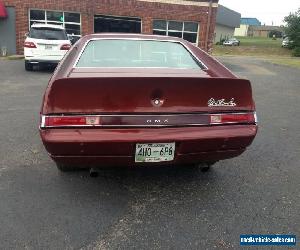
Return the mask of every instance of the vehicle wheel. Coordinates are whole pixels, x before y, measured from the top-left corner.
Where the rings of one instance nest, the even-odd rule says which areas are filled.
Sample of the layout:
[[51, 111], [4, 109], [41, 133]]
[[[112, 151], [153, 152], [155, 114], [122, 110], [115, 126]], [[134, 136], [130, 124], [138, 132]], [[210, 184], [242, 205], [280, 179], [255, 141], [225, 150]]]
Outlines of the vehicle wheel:
[[31, 64], [27, 61], [25, 61], [25, 70], [28, 71], [32, 71], [33, 69], [33, 65]]
[[65, 164], [59, 163], [56, 162], [56, 165], [59, 171], [60, 170], [62, 172], [72, 172], [77, 170], [80, 168], [73, 167]]

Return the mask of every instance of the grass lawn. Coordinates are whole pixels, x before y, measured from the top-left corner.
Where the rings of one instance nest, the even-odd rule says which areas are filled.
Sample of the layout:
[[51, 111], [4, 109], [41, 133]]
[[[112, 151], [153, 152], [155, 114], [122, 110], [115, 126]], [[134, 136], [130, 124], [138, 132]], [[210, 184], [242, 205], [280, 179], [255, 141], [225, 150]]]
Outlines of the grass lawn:
[[236, 37], [241, 41], [240, 46], [232, 46], [214, 45], [213, 50], [213, 55], [240, 55], [251, 56], [274, 57], [291, 56], [291, 50], [281, 47], [282, 39], [272, 40], [271, 38], [253, 37]]
[[281, 47], [282, 39], [271, 40], [271, 38], [253, 37], [237, 37], [240, 41], [240, 46], [232, 46], [214, 45], [213, 50], [213, 55], [218, 56], [222, 56], [226, 55], [231, 56], [249, 56], [260, 57], [265, 59], [275, 64], [285, 65], [300, 68], [300, 58], [292, 57], [291, 50]]
[[292, 57], [294, 58], [273, 58], [266, 60], [268, 61], [275, 64], [288, 66], [295, 67], [300, 69], [300, 58]]

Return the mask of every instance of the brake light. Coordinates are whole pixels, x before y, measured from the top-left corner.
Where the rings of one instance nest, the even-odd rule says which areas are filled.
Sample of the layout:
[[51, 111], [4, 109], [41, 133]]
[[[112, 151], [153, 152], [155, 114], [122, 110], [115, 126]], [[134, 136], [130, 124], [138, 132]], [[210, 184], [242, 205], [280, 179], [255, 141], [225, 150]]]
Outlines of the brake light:
[[[41, 128], [48, 128], [63, 127], [92, 127], [121, 126], [137, 126], [141, 127], [145, 126], [149, 127], [149, 116], [150, 115], [144, 116], [142, 114], [140, 118], [138, 114], [136, 117], [132, 116], [124, 115], [124, 117], [118, 115], [118, 119], [115, 119], [114, 115], [107, 115], [103, 116], [99, 115], [52, 115], [48, 116], [42, 115], [41, 118]], [[181, 122], [180, 125], [183, 126], [189, 126], [196, 125], [200, 126], [217, 125], [245, 124], [257, 124], [256, 112], [252, 112], [250, 113], [232, 113], [210, 114], [195, 114], [195, 122], [191, 124], [191, 118], [187, 119], [186, 124]], [[175, 120], [172, 115], [167, 119], [165, 118], [154, 120], [159, 122], [161, 126], [174, 126], [179, 125], [176, 120], [178, 117]], [[160, 121], [168, 121], [163, 123]], [[194, 115], [188, 115], [189, 117]], [[151, 125], [157, 125], [152, 123]], [[163, 117], [166, 115], [162, 115]]]
[[238, 113], [236, 114], [233, 113], [229, 114], [222, 114], [210, 115], [210, 123], [213, 124], [226, 124], [231, 123], [229, 124], [236, 123], [256, 123], [256, 118], [255, 113]]
[[[100, 123], [100, 117], [88, 116], [47, 116], [42, 119], [42, 128], [43, 126], [48, 127], [54, 127], [73, 126], [84, 126], [89, 125], [87, 126], [99, 125]], [[44, 118], [44, 122], [43, 120]]]
[[63, 44], [60, 48], [60, 50], [69, 50], [71, 47], [71, 45], [69, 44]]
[[32, 42], [26, 42], [25, 40], [24, 45], [24, 47], [27, 48], [37, 48], [35, 44]]

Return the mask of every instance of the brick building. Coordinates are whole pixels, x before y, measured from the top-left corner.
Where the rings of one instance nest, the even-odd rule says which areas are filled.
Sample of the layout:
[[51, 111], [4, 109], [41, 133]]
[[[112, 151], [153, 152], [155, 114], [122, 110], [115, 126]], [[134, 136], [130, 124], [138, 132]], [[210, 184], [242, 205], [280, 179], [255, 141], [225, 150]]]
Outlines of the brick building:
[[181, 37], [206, 50], [211, 48], [214, 36], [215, 23], [218, 4], [218, 0], [5, 0], [2, 1], [8, 14], [6, 18], [0, 19], [0, 48], [6, 46], [9, 54], [17, 53], [22, 54], [25, 35], [32, 23], [43, 23], [60, 24], [64, 25], [68, 34], [77, 36], [91, 33], [106, 32], [129, 32], [134, 33], [157, 34]]

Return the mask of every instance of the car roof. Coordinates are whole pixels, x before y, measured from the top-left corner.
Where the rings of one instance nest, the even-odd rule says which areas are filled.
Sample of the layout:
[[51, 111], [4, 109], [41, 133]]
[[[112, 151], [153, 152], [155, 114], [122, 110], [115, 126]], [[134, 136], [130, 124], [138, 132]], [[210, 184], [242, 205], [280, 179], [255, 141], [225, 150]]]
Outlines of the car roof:
[[64, 27], [61, 25], [47, 24], [35, 23], [31, 25], [31, 28], [52, 28], [64, 30]]
[[181, 38], [170, 36], [161, 35], [143, 34], [123, 33], [98, 33], [96, 34], [90, 34], [83, 37], [85, 40], [100, 39], [105, 39], [109, 38], [114, 39], [137, 39], [146, 40], [148, 39], [162, 41], [176, 41], [184, 43], [188, 43], [187, 41]]

